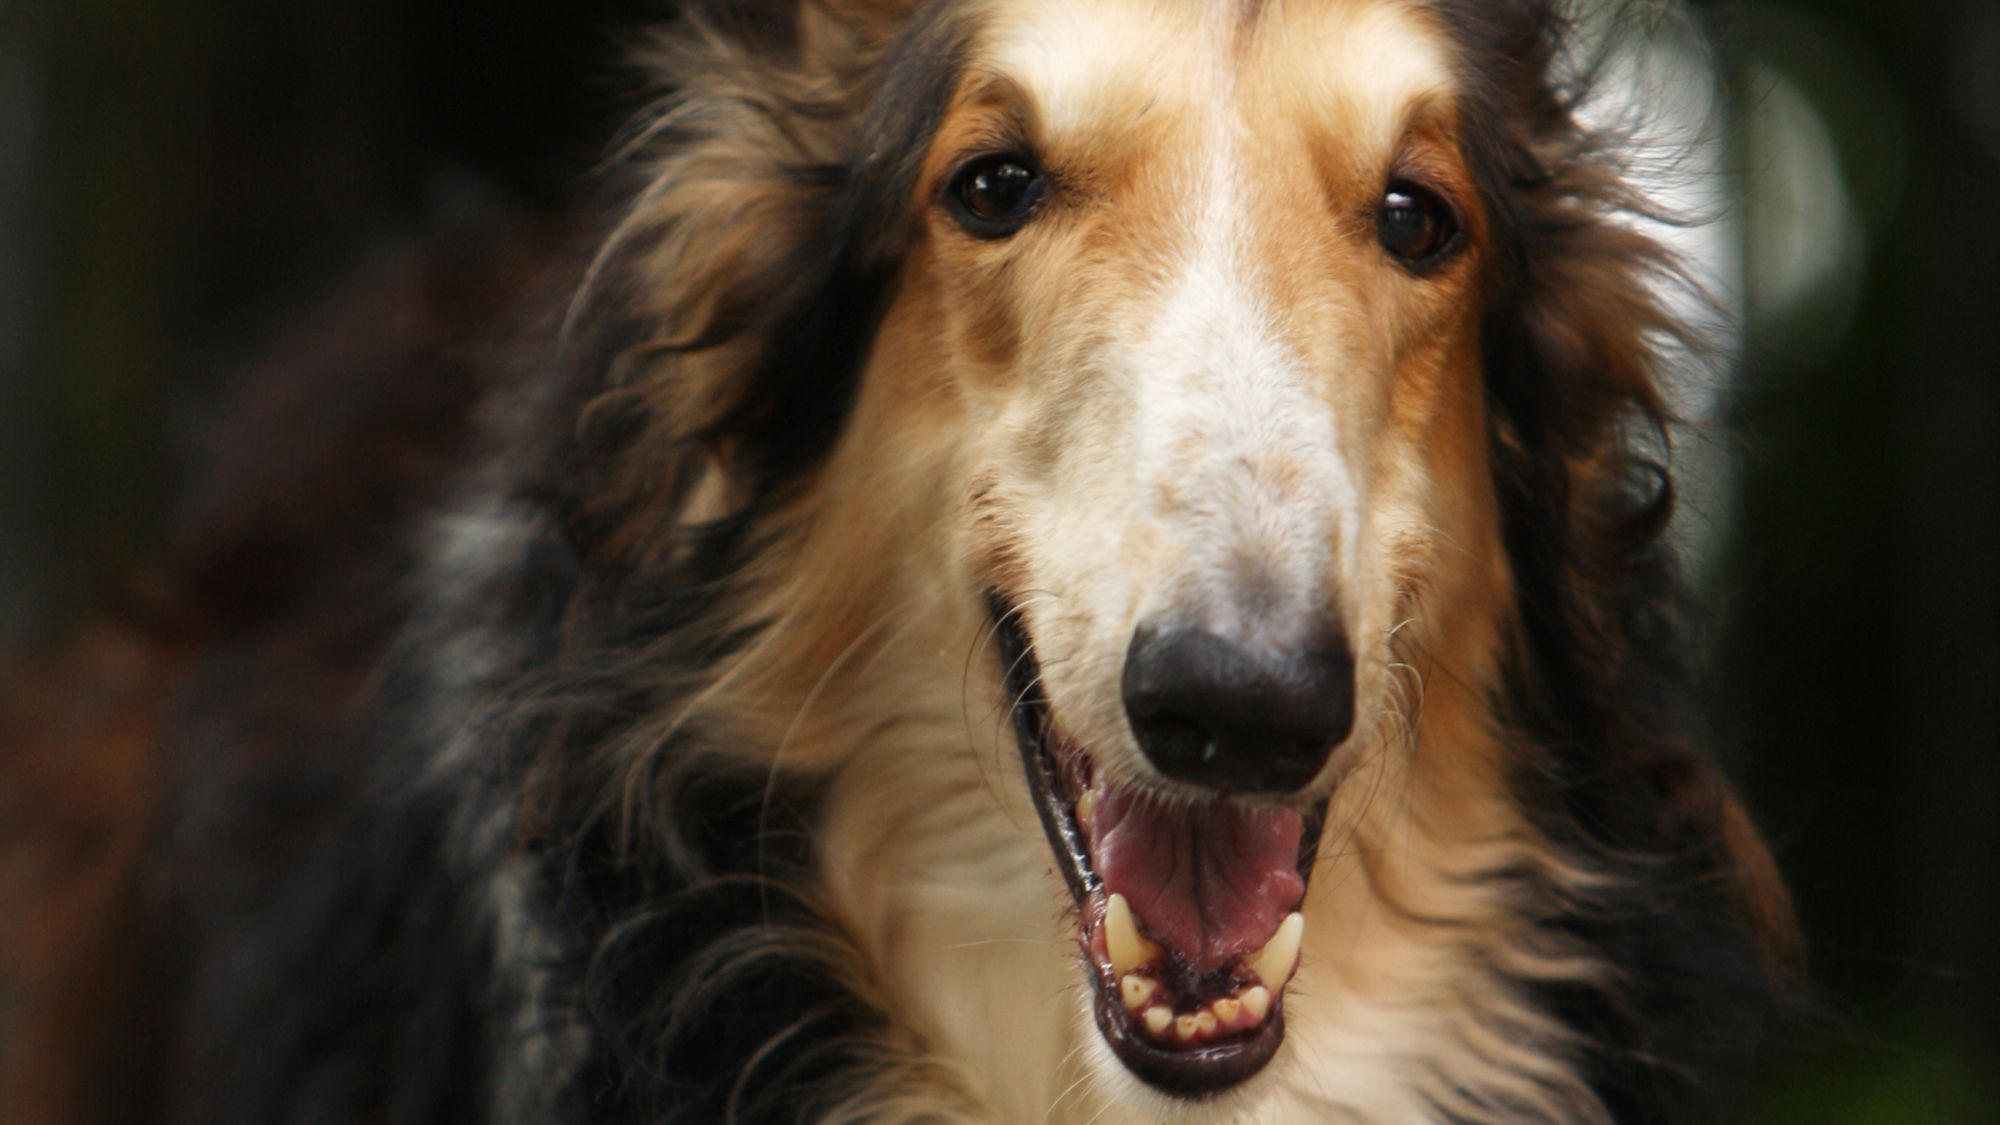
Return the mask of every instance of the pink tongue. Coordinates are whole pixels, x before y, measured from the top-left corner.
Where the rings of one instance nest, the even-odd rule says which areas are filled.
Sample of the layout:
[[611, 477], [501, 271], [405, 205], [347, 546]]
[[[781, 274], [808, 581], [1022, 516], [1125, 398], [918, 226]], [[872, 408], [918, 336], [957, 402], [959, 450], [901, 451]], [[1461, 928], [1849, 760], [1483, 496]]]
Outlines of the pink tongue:
[[1208, 973], [1267, 943], [1281, 920], [1297, 906], [1305, 888], [1297, 869], [1301, 822], [1297, 812], [1282, 808], [1247, 810], [1225, 802], [1170, 809], [1108, 784], [1095, 803], [1089, 833], [1092, 859], [1108, 893], [1123, 893], [1147, 932], [1173, 949], [1198, 973]]

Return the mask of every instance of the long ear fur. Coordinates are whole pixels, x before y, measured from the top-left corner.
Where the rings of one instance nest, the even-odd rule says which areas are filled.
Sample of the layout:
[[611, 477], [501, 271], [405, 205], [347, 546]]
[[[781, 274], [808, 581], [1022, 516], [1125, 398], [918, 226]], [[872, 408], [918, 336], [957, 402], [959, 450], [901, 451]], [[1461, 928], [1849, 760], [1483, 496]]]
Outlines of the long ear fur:
[[[1771, 855], [1717, 767], [1703, 752], [1684, 654], [1689, 612], [1664, 534], [1674, 504], [1666, 462], [1670, 418], [1659, 382], [1664, 344], [1697, 342], [1662, 302], [1674, 286], [1688, 284], [1672, 256], [1637, 220], [1657, 218], [1628, 184], [1611, 139], [1583, 128], [1576, 111], [1590, 89], [1591, 70], [1560, 54], [1577, 37], [1550, 0], [1443, 5], [1481, 80], [1468, 105], [1471, 162], [1484, 181], [1498, 237], [1485, 342], [1492, 450], [1517, 604], [1503, 711], [1521, 743], [1517, 788], [1552, 843], [1589, 869], [1614, 874], [1627, 890], [1574, 909], [1567, 923], [1662, 987], [1585, 1016], [1613, 1046], [1600, 1066], [1629, 1072], [1601, 1085], [1631, 1088], [1643, 1082], [1641, 1057], [1662, 1047], [1640, 1029], [1688, 1006], [1673, 983], [1723, 979], [1722, 989], [1754, 1001], [1785, 994], [1793, 982], [1799, 944], [1791, 906]], [[1721, 1051], [1721, 1033], [1682, 1013], [1697, 1050]]]
[[[647, 59], [675, 84], [633, 133], [620, 159], [641, 179], [569, 316], [565, 345], [592, 391], [573, 439], [544, 483], [582, 565], [554, 671], [506, 701], [493, 723], [526, 752], [528, 805], [513, 835], [551, 879], [543, 889], [572, 942], [577, 1006], [604, 1049], [573, 1076], [572, 1095], [585, 1100], [627, 1073], [653, 1077], [616, 1095], [657, 1120], [902, 1119], [896, 1091], [948, 1088], [952, 1081], [883, 1016], [848, 943], [806, 891], [811, 789], [747, 763], [727, 717], [702, 706], [721, 669], [758, 633], [740, 597], [789, 530], [796, 487], [836, 440], [893, 279], [919, 160], [956, 84], [966, 29], [954, 3], [933, 4], [899, 22], [901, 4], [830, 0], [800, 5], [698, 5]], [[740, 1074], [736, 1088], [716, 1088], [714, 1074]]]
[[625, 141], [616, 163], [640, 183], [592, 267], [569, 317], [568, 334], [618, 339], [600, 401], [585, 416], [614, 418], [615, 448], [594, 450], [621, 465], [623, 487], [612, 494], [651, 529], [702, 521], [771, 500], [830, 448], [849, 403], [856, 375], [891, 282], [922, 143], [950, 95], [963, 34], [951, 4], [932, 5], [910, 20], [904, 3], [833, 0], [819, 5], [697, 5], [644, 55], [645, 66], [672, 83]]

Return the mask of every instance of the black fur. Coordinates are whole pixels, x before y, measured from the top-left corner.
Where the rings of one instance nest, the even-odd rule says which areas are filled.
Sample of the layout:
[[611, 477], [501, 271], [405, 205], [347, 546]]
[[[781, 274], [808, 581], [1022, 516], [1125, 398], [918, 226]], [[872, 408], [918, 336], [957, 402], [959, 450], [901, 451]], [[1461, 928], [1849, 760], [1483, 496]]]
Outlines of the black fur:
[[[139, 882], [153, 945], [135, 1006], [161, 1012], [159, 1046], [126, 1074], [166, 1122], [810, 1121], [895, 1068], [923, 1065], [870, 1001], [807, 892], [814, 779], [739, 774], [703, 751], [716, 732], [680, 727], [663, 743], [650, 725], [747, 636], [714, 615], [779, 507], [837, 439], [902, 254], [917, 163], [954, 87], [968, 29], [951, 3], [927, 6], [889, 52], [843, 161], [791, 170], [811, 206], [805, 250], [742, 282], [696, 339], [657, 343], [681, 327], [647, 323], [620, 258], [555, 363], [555, 317], [534, 319], [496, 378], [469, 379], [418, 420], [424, 487], [397, 480], [311, 536], [316, 561], [287, 589], [260, 589], [186, 687], [164, 754], [177, 764], [160, 846]], [[1622, 875], [1626, 889], [1598, 902], [1568, 901], [1530, 873], [1500, 872], [1555, 942], [1600, 950], [1624, 975], [1617, 988], [1551, 990], [1542, 998], [1591, 1044], [1595, 1091], [1623, 1122], [1674, 1118], [1690, 1090], [1671, 1062], [1692, 1056], [1660, 1028], [1693, 1029], [1694, 1046], [1741, 1041], [1708, 1013], [1754, 1011], [1767, 992], [1754, 940], [1732, 913], [1686, 689], [1679, 591], [1658, 538], [1671, 500], [1666, 477], [1628, 438], [1662, 421], [1643, 374], [1610, 370], [1639, 348], [1550, 303], [1582, 241], [1601, 235], [1573, 210], [1579, 189], [1620, 204], [1572, 119], [1574, 94], [1549, 82], [1563, 28], [1551, 5], [1438, 0], [1476, 75], [1466, 131], [1503, 249], [1485, 344], [1499, 497], [1521, 601], [1501, 710], [1523, 751], [1518, 793], [1545, 833], [1585, 866]], [[622, 469], [690, 457], [719, 439], [740, 450], [751, 486], [745, 506], [662, 550], [638, 551], [623, 536], [653, 503]], [[762, 342], [719, 410], [662, 452], [650, 406], [621, 390], [621, 367], [634, 353], [698, 353], [749, 339]], [[472, 497], [510, 532], [448, 592], [426, 585], [417, 562], [429, 512]], [[707, 18], [774, 56], [798, 47], [793, 5], [720, 6]], [[190, 566], [200, 589], [227, 591], [232, 573], [270, 569], [255, 550]], [[618, 772], [636, 745], [653, 765], [636, 786]], [[1580, 478], [1578, 460], [1606, 453], [1616, 472]], [[325, 546], [350, 537], [388, 546], [360, 553]], [[478, 655], [479, 667], [439, 663], [458, 647]]]
[[[487, 638], [487, 599], [475, 594], [463, 621], [414, 606], [416, 621], [384, 678], [411, 697], [377, 702], [385, 744], [409, 743], [410, 755], [387, 754], [362, 820], [327, 833], [324, 871], [292, 870], [293, 892], [312, 918], [267, 940], [276, 955], [311, 954], [313, 977], [275, 986], [278, 972], [257, 975], [265, 995], [324, 997], [334, 1010], [300, 1016], [318, 1037], [259, 1070], [272, 1099], [253, 1094], [204, 1120], [344, 1119], [378, 1096], [401, 1119], [633, 1121], [810, 1120], [861, 1087], [892, 1049], [883, 1017], [857, 995], [812, 905], [801, 899], [810, 790], [767, 792], [765, 777], [689, 766], [707, 733], [687, 728], [653, 750], [663, 774], [642, 787], [644, 844], [624, 827], [604, 749], [673, 707], [672, 693], [746, 638], [709, 623], [774, 506], [836, 437], [897, 261], [916, 162], [955, 82], [963, 29], [941, 4], [909, 28], [888, 54], [848, 164], [794, 168], [800, 186], [823, 203], [805, 256], [786, 259], [735, 299], [768, 301], [771, 291], [796, 294], [787, 305], [726, 311], [687, 351], [711, 348], [753, 331], [767, 344], [712, 425], [686, 434], [690, 450], [724, 434], [748, 450], [754, 498], [744, 510], [696, 532], [670, 568], [640, 569], [607, 542], [631, 511], [605, 502], [613, 468], [647, 429], [646, 406], [614, 392], [619, 362], [658, 334], [614, 297], [594, 304], [555, 394], [525, 389], [529, 405], [504, 406], [492, 463], [502, 468], [498, 492], [535, 530], [520, 558], [492, 560], [491, 596], [526, 602], [499, 616], [521, 658], [476, 685], [487, 701], [457, 717], [494, 774], [442, 793], [422, 779], [459, 702], [435, 687], [424, 657], [455, 634]], [[480, 904], [438, 870], [440, 857], [471, 850], [444, 864], [473, 872], [517, 864], [529, 923], [547, 944], [535, 964], [510, 963], [497, 974]], [[452, 1026], [426, 1046], [363, 1031], [339, 978], [417, 969], [423, 995], [371, 988], [358, 995], [389, 1017], [421, 1005]], [[395, 923], [417, 904], [440, 922], [426, 949]], [[266, 1012], [218, 1018], [217, 1035], [254, 1038]], [[344, 853], [355, 836], [380, 840], [382, 863]], [[532, 1074], [544, 1088], [521, 1091], [500, 1078], [509, 1069]], [[782, 51], [790, 34], [767, 20], [756, 33]], [[362, 892], [383, 896], [391, 918], [374, 919]], [[319, 954], [352, 947], [363, 971]], [[308, 1081], [329, 1067], [357, 1084]], [[523, 382], [549, 378], [532, 366], [517, 373]], [[511, 1009], [522, 1026], [491, 1026]]]
[[[1619, 1122], [1725, 1119], [1783, 1002], [1785, 967], [1739, 906], [1744, 874], [1722, 847], [1722, 782], [1701, 749], [1707, 736], [1691, 664], [1692, 610], [1664, 535], [1673, 507], [1672, 478], [1665, 465], [1668, 418], [1647, 370], [1656, 347], [1677, 341], [1699, 347], [1656, 303], [1656, 288], [1682, 283], [1671, 261], [1650, 244], [1635, 244], [1578, 213], [1579, 199], [1604, 213], [1657, 217], [1616, 176], [1615, 155], [1575, 123], [1600, 66], [1577, 54], [1562, 7], [1546, 0], [1496, 5], [1440, 2], [1481, 81], [1465, 106], [1475, 144], [1468, 154], [1502, 230], [1495, 303], [1483, 333], [1494, 469], [1516, 599], [1512, 643], [1496, 711], [1513, 731], [1518, 799], [1542, 833], [1581, 868], [1616, 876], [1615, 886], [1585, 902], [1558, 895], [1530, 875], [1517, 874], [1518, 896], [1555, 943], [1599, 951], [1622, 975], [1613, 988], [1522, 984], [1588, 1043], [1591, 1084]], [[1611, 253], [1614, 276], [1587, 279], [1612, 294], [1592, 318], [1550, 307], [1552, 288], [1578, 282], [1559, 265]]]

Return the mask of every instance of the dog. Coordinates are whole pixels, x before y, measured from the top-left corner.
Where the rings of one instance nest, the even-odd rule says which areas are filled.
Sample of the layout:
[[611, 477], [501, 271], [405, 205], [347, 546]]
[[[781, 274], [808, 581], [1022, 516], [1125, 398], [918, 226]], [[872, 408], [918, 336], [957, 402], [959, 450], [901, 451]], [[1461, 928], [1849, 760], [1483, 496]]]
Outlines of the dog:
[[1578, 120], [1588, 84], [1575, 30], [1550, 0], [761, 0], [690, 4], [645, 51], [662, 96], [619, 142], [598, 225], [445, 235], [429, 254], [388, 261], [248, 379], [185, 503], [157, 596], [20, 691], [9, 729], [11, 889], [21, 892], [6, 1112], [26, 1121], [1612, 1122], [1704, 1119], [1782, 1006], [1797, 935], [1773, 859], [1702, 745], [1672, 550], [1661, 348], [1683, 331], [1663, 294], [1677, 274], [1608, 138]]

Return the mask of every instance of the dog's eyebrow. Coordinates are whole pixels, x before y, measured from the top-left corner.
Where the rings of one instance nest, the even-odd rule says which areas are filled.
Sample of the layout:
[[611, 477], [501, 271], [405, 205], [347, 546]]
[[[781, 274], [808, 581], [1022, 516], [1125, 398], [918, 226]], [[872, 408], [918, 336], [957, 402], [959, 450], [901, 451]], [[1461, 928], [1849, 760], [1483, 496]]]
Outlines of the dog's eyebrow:
[[990, 69], [978, 69], [971, 72], [956, 101], [963, 107], [984, 111], [993, 118], [988, 131], [1008, 133], [1033, 146], [1041, 141], [1041, 124], [1035, 101], [1026, 88], [1012, 76]]
[[1400, 134], [1404, 137], [1427, 134], [1445, 140], [1451, 138], [1457, 129], [1459, 114], [1455, 100], [1446, 92], [1435, 90], [1425, 90], [1414, 95], [1403, 108]]
[[1459, 117], [1457, 106], [1449, 96], [1434, 92], [1419, 94], [1405, 106], [1395, 134], [1396, 139], [1389, 155], [1392, 164], [1422, 169], [1446, 183], [1437, 185], [1457, 189], [1466, 177], [1456, 158]]

